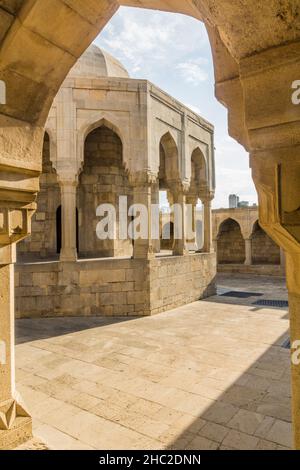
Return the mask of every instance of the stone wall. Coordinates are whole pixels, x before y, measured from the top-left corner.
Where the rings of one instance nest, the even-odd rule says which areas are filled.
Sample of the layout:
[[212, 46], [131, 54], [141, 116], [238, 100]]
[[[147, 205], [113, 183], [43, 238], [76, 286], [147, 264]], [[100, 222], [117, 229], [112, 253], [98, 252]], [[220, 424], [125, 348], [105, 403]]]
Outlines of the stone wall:
[[151, 310], [152, 314], [167, 310], [211, 296], [216, 293], [215, 283], [216, 267], [216, 258], [215, 254], [192, 254], [182, 257], [178, 257], [174, 256], [157, 258], [151, 262], [150, 280], [151, 284], [150, 298]]
[[211, 295], [215, 292], [214, 283], [216, 268], [215, 254], [197, 254], [184, 257], [173, 257], [157, 258], [151, 261], [130, 259], [106, 259], [65, 263], [59, 262], [16, 264], [16, 317], [21, 318], [64, 316], [87, 316], [91, 315], [118, 316], [138, 316], [155, 314]]
[[285, 267], [280, 265], [265, 264], [263, 265], [253, 265], [231, 264], [219, 264], [217, 268], [219, 273], [236, 274], [259, 275], [266, 276], [285, 277]]
[[271, 238], [258, 226], [252, 236], [252, 263], [255, 264], [280, 265], [280, 250], [279, 246], [275, 244]]

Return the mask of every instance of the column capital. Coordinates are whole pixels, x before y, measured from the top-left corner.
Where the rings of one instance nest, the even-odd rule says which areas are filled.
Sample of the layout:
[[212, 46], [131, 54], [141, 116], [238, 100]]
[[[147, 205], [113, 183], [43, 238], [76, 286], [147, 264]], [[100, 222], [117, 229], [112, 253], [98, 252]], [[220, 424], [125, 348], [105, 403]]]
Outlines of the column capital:
[[131, 171], [128, 176], [130, 184], [134, 187], [139, 187], [147, 185], [147, 186], [151, 186], [157, 183], [158, 177], [159, 176], [155, 173], [147, 170], [143, 171], [133, 173]]
[[25, 207], [19, 207], [18, 205], [10, 204], [5, 207], [1, 207], [1, 200], [0, 202], [0, 247], [9, 245], [20, 241], [30, 235], [31, 231], [31, 220], [33, 215], [36, 208], [36, 203], [32, 203]]
[[173, 197], [177, 195], [175, 194], [182, 194], [187, 195], [190, 188], [190, 183], [187, 181], [177, 180], [179, 181], [170, 181], [168, 184], [169, 188], [173, 195]]
[[78, 180], [76, 179], [59, 179], [59, 186], [62, 188], [68, 187], [72, 187], [77, 188], [78, 184]]
[[300, 146], [293, 146], [280, 149], [272, 149], [252, 153], [250, 159], [250, 165], [252, 169], [252, 175], [258, 193], [259, 201], [259, 217], [261, 226], [277, 243], [280, 246], [288, 252], [300, 254]]
[[214, 200], [215, 196], [215, 194], [212, 190], [211, 192], [209, 192], [202, 194], [199, 195], [200, 200], [204, 203], [210, 203]]

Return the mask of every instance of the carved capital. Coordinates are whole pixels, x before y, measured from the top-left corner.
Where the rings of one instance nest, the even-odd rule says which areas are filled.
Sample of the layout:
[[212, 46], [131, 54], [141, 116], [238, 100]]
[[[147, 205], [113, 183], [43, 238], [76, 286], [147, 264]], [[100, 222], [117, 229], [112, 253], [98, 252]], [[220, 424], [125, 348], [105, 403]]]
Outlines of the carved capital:
[[128, 174], [130, 184], [134, 187], [146, 186], [150, 186], [155, 184], [157, 183], [158, 175], [152, 172], [148, 171], [142, 171], [134, 173], [129, 173], [129, 176]]
[[299, 154], [300, 146], [290, 147], [291, 148], [273, 149], [272, 151], [258, 152], [251, 155], [251, 165], [254, 182], [258, 193], [259, 203], [260, 223], [265, 231], [284, 249], [288, 252], [300, 253], [300, 161]]
[[200, 200], [201, 198], [202, 203], [211, 203], [215, 197], [215, 192], [213, 191], [206, 191], [208, 192], [200, 193], [199, 195]]
[[187, 195], [190, 189], [190, 184], [188, 181], [176, 180], [177, 181], [173, 181], [169, 182], [169, 185], [170, 191], [174, 194], [172, 195], [181, 194]]
[[0, 247], [12, 244], [17, 242], [28, 236], [31, 232], [31, 219], [35, 209], [35, 205], [31, 205], [28, 207], [23, 208], [21, 207], [0, 207]]

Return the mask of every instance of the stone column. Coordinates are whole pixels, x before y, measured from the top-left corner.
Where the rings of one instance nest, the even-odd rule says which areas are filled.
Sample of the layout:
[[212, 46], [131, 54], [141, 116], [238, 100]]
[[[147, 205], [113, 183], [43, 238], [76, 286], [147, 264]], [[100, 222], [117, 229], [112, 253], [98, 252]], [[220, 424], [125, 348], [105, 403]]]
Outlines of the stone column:
[[287, 283], [289, 294], [289, 306], [290, 328], [291, 350], [291, 369], [292, 381], [291, 385], [292, 391], [292, 418], [294, 441], [295, 449], [300, 450], [300, 275], [300, 252], [296, 253], [286, 253]]
[[186, 194], [187, 188], [181, 183], [172, 185], [173, 204], [174, 216], [174, 245], [173, 254], [177, 256], [183, 256], [188, 254], [188, 250], [186, 236]]
[[[60, 181], [61, 195], [62, 217], [62, 246], [60, 256], [60, 261], [68, 262], [77, 261], [76, 231], [76, 194], [77, 182], [73, 180], [71, 181]], [[91, 229], [88, 226], [87, 230]]]
[[218, 240], [217, 239], [213, 239], [213, 248], [215, 253], [217, 254], [218, 242]]
[[299, 158], [298, 149], [272, 149], [271, 151], [251, 155], [251, 163], [253, 175], [259, 197], [260, 224], [266, 232], [286, 252], [286, 268], [287, 284], [289, 295], [289, 309], [291, 344], [291, 377], [292, 399], [292, 417], [294, 444], [295, 449], [300, 450], [300, 212], [299, 208], [300, 196], [300, 162], [295, 159]]
[[186, 199], [186, 205], [188, 206], [187, 211], [187, 218], [188, 216], [187, 225], [187, 249], [190, 251], [196, 251], [196, 253], [198, 249], [197, 240], [197, 236], [196, 229], [197, 231], [196, 220], [196, 210], [197, 206], [198, 198], [197, 196], [187, 196]]
[[252, 239], [250, 238], [246, 238], [245, 241], [245, 252], [246, 256], [244, 265], [252, 265]]
[[[16, 124], [12, 123], [2, 130], [6, 139], [0, 137], [0, 263], [0, 450], [12, 449], [29, 439], [32, 434], [32, 421], [21, 401], [20, 397], [16, 391], [15, 380], [15, 343], [14, 324], [15, 320], [14, 305], [14, 265], [16, 258], [16, 243], [27, 237], [31, 232], [31, 219], [36, 207], [36, 198], [39, 187], [39, 177], [41, 166], [38, 161], [40, 157], [44, 132], [43, 129], [34, 130], [27, 125], [19, 129]], [[5, 159], [6, 154], [11, 160], [10, 165]], [[33, 154], [37, 156], [35, 163], [31, 159]], [[26, 153], [23, 139], [26, 135]], [[17, 155], [22, 158], [14, 159]]]
[[204, 241], [203, 250], [201, 250], [205, 253], [211, 253], [213, 250], [212, 229], [212, 213], [211, 206], [212, 196], [207, 196], [209, 197], [202, 198], [203, 206], [204, 229]]
[[[146, 232], [144, 237], [140, 237], [134, 240], [133, 257], [137, 259], [151, 259], [155, 257], [155, 253], [152, 238], [152, 213], [151, 209], [152, 199], [152, 186], [156, 180], [153, 176], [142, 173], [140, 174], [132, 175], [130, 179], [133, 189], [133, 204], [139, 206], [140, 206], [139, 216], [143, 218], [143, 222]], [[137, 214], [134, 215], [136, 218]]]
[[[156, 182], [152, 187], [151, 196], [152, 204], [158, 206], [159, 209], [159, 182]], [[160, 253], [161, 248], [160, 243], [160, 238], [158, 235], [158, 238], [154, 239], [153, 240], [153, 249], [155, 253]], [[158, 226], [158, 230], [160, 234], [160, 219], [157, 220]]]
[[14, 322], [14, 279], [15, 245], [10, 245], [3, 247], [0, 246], [0, 449], [8, 450], [31, 438], [32, 434], [32, 422], [30, 417], [21, 404], [15, 389], [15, 345]]

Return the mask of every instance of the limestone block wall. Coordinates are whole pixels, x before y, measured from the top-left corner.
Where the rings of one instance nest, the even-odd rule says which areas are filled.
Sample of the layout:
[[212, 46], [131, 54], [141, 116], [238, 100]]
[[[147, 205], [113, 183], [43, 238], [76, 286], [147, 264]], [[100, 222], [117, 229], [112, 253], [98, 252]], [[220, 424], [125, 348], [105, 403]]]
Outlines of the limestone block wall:
[[215, 254], [195, 254], [190, 256], [178, 257], [171, 256], [164, 258], [157, 258], [151, 262], [150, 281], [151, 285], [150, 300], [152, 314], [171, 309], [214, 295], [216, 292], [215, 282], [216, 266], [216, 258]]
[[261, 229], [259, 229], [252, 235], [252, 264], [261, 264], [280, 265], [280, 250], [279, 246], [275, 244], [271, 238]]
[[87, 316], [91, 315], [118, 316], [138, 316], [155, 314], [205, 297], [214, 293], [214, 281], [216, 269], [215, 254], [196, 254], [184, 257], [173, 257], [159, 258], [152, 260], [121, 259], [82, 261], [65, 263], [59, 262], [20, 264], [16, 266], [16, 318], [52, 317], [57, 316]]

